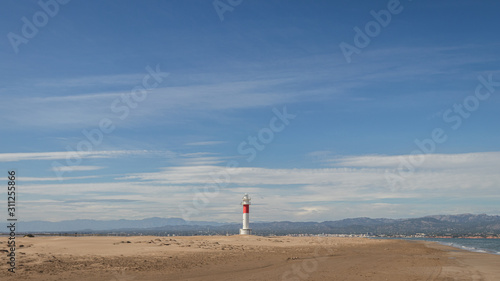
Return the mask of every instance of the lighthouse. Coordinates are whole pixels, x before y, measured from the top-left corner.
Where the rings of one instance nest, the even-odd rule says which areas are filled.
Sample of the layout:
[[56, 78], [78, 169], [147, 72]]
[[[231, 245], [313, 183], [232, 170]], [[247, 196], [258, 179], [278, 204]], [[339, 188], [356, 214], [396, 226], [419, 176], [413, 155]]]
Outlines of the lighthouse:
[[242, 199], [243, 211], [243, 226], [241, 230], [240, 228], [240, 235], [249, 235], [251, 234], [251, 230], [249, 227], [249, 205], [251, 204], [250, 201], [251, 199], [247, 193], [246, 192]]

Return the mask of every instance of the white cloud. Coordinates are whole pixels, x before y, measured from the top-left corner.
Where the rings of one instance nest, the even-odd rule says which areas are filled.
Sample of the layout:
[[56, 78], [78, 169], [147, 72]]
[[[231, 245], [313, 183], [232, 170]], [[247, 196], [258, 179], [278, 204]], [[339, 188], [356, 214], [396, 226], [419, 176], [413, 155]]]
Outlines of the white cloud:
[[398, 155], [394, 156], [380, 155], [349, 156], [330, 159], [331, 164], [335, 166], [354, 167], [388, 168], [395, 169], [402, 163], [409, 162], [410, 156], [414, 163], [423, 163], [416, 165], [412, 165], [417, 168], [428, 169], [454, 169], [459, 168], [463, 169], [488, 168], [492, 167], [497, 168], [500, 163], [500, 152], [485, 152], [483, 153], [446, 154], [421, 154], [413, 156], [407, 155]]
[[61, 178], [55, 177], [24, 177], [22, 178], [22, 182], [35, 182], [54, 181], [62, 181], [77, 180], [86, 179], [97, 178], [100, 176], [83, 176], [79, 177], [59, 177]]
[[329, 208], [322, 206], [314, 206], [312, 207], [305, 207], [299, 208], [299, 213], [298, 211], [297, 216], [303, 217], [304, 216], [309, 216], [326, 212], [330, 209]]
[[[139, 103], [132, 102], [135, 106], [130, 106], [130, 117], [125, 120], [129, 125], [140, 124], [145, 120], [154, 117], [165, 117], [165, 114], [172, 115], [180, 115], [189, 114], [192, 118], [197, 112], [227, 109], [250, 108], [267, 106], [296, 101], [299, 94], [294, 94], [280, 90], [278, 86], [284, 83], [291, 83], [294, 79], [289, 78], [285, 79], [264, 79], [248, 81], [234, 81], [228, 82], [184, 85], [180, 86], [160, 87], [148, 91], [147, 99]], [[122, 122], [118, 118], [120, 114], [114, 113], [111, 106], [115, 101], [122, 107], [125, 103], [121, 100], [122, 95], [130, 93], [134, 86], [121, 91], [105, 92], [92, 92], [88, 89], [85, 94], [75, 95], [59, 95], [34, 98], [10, 98], [5, 104], [12, 105], [16, 103], [16, 107], [0, 105], [0, 117], [5, 118], [12, 125], [27, 127], [31, 126], [56, 128], [98, 126], [100, 119], [109, 118], [117, 122]], [[13, 109], [17, 112], [23, 112], [23, 115], [16, 114], [14, 119]], [[167, 118], [170, 123], [173, 118]], [[305, 97], [304, 93], [300, 94]]]
[[[402, 188], [394, 190], [386, 181], [384, 173], [397, 168], [397, 156], [372, 155], [337, 158], [335, 163], [338, 167], [317, 169], [278, 169], [243, 167], [228, 171], [224, 166], [208, 165], [165, 167], [158, 172], [130, 174], [119, 177], [113, 182], [37, 184], [24, 185], [23, 192], [28, 196], [43, 198], [47, 196], [64, 202], [59, 204], [45, 203], [69, 216], [78, 217], [83, 212], [90, 217], [98, 214], [99, 207], [119, 218], [138, 216], [162, 216], [183, 216], [179, 203], [193, 206], [193, 199], [202, 194], [206, 184], [220, 183], [217, 196], [207, 197], [207, 203], [192, 220], [238, 221], [235, 215], [241, 211], [239, 203], [243, 193], [248, 192], [253, 197], [252, 220], [329, 220], [355, 216], [384, 217], [418, 216], [441, 213], [482, 212], [492, 209], [491, 205], [477, 204], [483, 200], [500, 200], [500, 176], [498, 172], [500, 165], [500, 152], [445, 155], [427, 155], [426, 168], [418, 169], [412, 174], [408, 174]], [[205, 153], [190, 155], [195, 159], [207, 157]], [[435, 200], [448, 201], [453, 203], [434, 204]], [[115, 200], [110, 206], [101, 200]], [[79, 198], [72, 202], [66, 202], [66, 198]], [[471, 199], [471, 204], [460, 204], [452, 202], [466, 202]], [[34, 203], [30, 208], [42, 208]], [[76, 206], [73, 210], [66, 206]], [[342, 167], [343, 163], [351, 167]]]
[[[224, 167], [213, 165], [197, 165], [170, 167], [162, 168], [160, 172], [132, 174], [121, 179], [131, 180], [151, 181], [164, 184], [204, 184], [213, 182], [212, 178], [229, 179], [228, 181], [233, 184], [254, 186], [259, 185], [301, 185], [348, 189], [361, 188], [393, 190], [393, 188], [386, 179], [385, 173], [398, 170], [399, 158], [409, 156], [364, 156], [346, 157], [335, 160], [335, 168], [311, 169], [276, 169], [240, 167], [229, 171]], [[491, 188], [497, 185], [500, 186], [500, 176], [497, 172], [500, 166], [500, 153], [493, 152], [491, 153], [476, 153], [449, 155], [426, 155], [425, 163], [412, 174], [404, 174], [406, 180], [402, 189], [407, 190], [425, 190], [434, 189], [447, 190], [459, 188]]]
[[13, 162], [17, 161], [38, 160], [51, 160], [66, 159], [73, 156], [77, 155], [78, 157], [83, 159], [88, 158], [113, 158], [132, 155], [137, 154], [148, 154], [153, 153], [152, 151], [140, 150], [116, 150], [114, 151], [91, 151], [87, 152], [83, 151], [74, 151], [52, 152], [41, 152], [19, 153], [0, 153], [0, 162]]
[[69, 172], [86, 171], [90, 171], [103, 169], [106, 167], [94, 166], [62, 166], [60, 167], [53, 167], [52, 169], [53, 171], [64, 172]]
[[224, 167], [212, 165], [170, 167], [164, 168], [159, 172], [128, 175], [121, 179], [126, 180], [148, 181], [156, 184], [175, 185], [183, 184], [192, 185], [201, 185], [212, 184], [216, 181], [222, 182], [232, 187], [236, 185], [241, 192], [241, 186], [253, 187], [262, 186], [271, 186], [262, 190], [262, 194], [272, 195], [291, 203], [303, 204], [305, 202], [343, 201], [360, 202], [370, 200], [393, 199], [421, 199], [438, 197], [461, 198], [500, 197], [500, 192], [496, 191], [500, 185], [500, 175], [498, 171], [500, 164], [500, 152], [446, 155], [427, 155], [425, 168], [417, 169], [414, 173], [405, 174], [405, 180], [402, 186], [396, 189], [386, 180], [385, 172], [396, 170], [399, 164], [397, 156], [367, 156], [345, 157], [336, 161], [336, 166], [348, 165], [352, 167], [341, 167], [317, 169], [275, 169], [242, 167], [229, 171]]

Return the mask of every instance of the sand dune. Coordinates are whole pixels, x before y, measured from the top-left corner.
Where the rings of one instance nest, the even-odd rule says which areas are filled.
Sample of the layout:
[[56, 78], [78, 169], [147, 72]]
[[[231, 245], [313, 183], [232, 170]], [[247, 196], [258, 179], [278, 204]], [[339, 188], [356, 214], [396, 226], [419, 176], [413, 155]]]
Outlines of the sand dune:
[[[108, 280], [112, 281], [139, 280], [288, 280], [471, 280], [500, 280], [500, 256], [468, 252], [427, 242], [414, 242], [394, 240], [376, 240], [357, 238], [275, 237], [241, 236], [154, 237], [150, 236], [130, 237], [99, 237], [49, 237], [19, 238], [18, 245], [23, 245], [16, 250], [18, 269], [14, 274], [7, 271], [8, 267], [5, 262], [0, 263], [0, 280]], [[6, 250], [6, 242], [2, 241], [0, 249]], [[2, 253], [3, 258], [7, 261], [6, 254]]]

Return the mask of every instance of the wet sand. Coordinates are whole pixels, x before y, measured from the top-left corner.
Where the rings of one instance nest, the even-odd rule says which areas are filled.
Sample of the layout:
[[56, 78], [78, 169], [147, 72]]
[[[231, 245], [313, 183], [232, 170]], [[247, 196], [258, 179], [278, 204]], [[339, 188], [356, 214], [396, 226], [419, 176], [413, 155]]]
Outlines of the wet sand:
[[[357, 238], [278, 237], [236, 236], [157, 237], [149, 236], [123, 237], [96, 237], [50, 237], [18, 238], [18, 246], [24, 245], [16, 249], [17, 269], [15, 274], [8, 272], [7, 257], [5, 252], [1, 252], [0, 280], [70, 280], [74, 281], [93, 280], [125, 281], [130, 280], [218, 280], [398, 280], [500, 280], [500, 256], [481, 253], [473, 253], [429, 242], [418, 242], [395, 240], [380, 240]], [[1, 241], [0, 250], [7, 250], [6, 240]]]

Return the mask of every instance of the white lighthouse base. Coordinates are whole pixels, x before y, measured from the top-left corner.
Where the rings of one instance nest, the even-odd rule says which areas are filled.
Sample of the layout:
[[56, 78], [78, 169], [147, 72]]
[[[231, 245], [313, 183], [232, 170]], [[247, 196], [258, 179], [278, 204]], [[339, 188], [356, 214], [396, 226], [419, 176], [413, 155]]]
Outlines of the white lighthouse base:
[[252, 229], [240, 229], [240, 235], [251, 235], [251, 233]]

